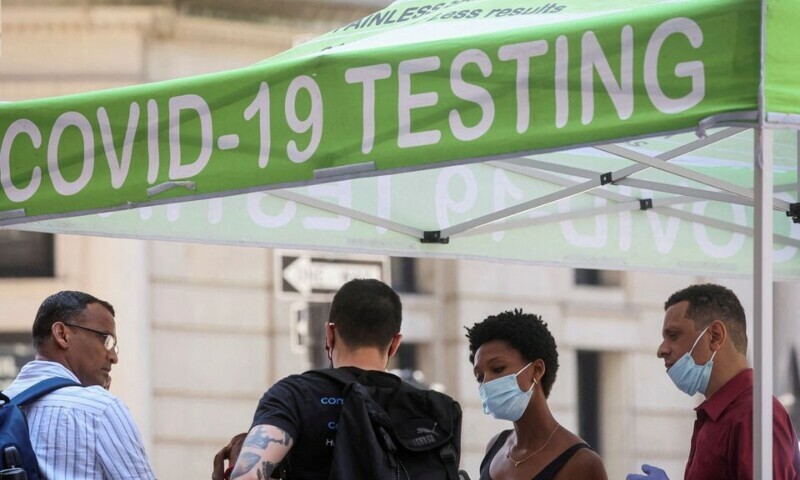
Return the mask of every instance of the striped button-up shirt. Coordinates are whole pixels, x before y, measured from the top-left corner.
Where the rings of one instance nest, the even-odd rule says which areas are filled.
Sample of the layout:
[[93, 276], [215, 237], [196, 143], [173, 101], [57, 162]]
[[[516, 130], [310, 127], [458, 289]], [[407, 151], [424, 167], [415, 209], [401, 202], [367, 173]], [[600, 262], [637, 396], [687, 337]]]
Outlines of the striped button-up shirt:
[[[138, 431], [129, 411], [123, 402], [100, 386], [85, 387], [65, 387], [49, 394], [23, 408], [28, 419], [31, 442], [44, 478], [50, 480], [142, 480], [155, 479]], [[25, 365], [17, 377], [4, 392], [11, 398], [45, 378], [62, 377], [80, 381], [73, 373], [59, 363], [35, 360]]]

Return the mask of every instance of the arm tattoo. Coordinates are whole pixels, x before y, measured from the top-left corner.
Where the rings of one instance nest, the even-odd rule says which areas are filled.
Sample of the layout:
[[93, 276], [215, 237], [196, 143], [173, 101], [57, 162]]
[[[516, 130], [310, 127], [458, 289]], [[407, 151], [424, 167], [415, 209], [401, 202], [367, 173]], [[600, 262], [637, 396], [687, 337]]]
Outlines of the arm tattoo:
[[265, 426], [258, 426], [250, 431], [242, 446], [243, 450], [241, 454], [231, 475], [231, 479], [236, 479], [252, 473], [254, 469], [258, 480], [268, 480], [290, 448], [293, 440], [288, 433], [275, 427]]
[[259, 428], [257, 435], [251, 438], [244, 443], [243, 447], [266, 449], [270, 443], [276, 443], [284, 446], [288, 446], [291, 439], [287, 432], [283, 432], [283, 439], [272, 437], [267, 433], [265, 433], [263, 428]]
[[270, 476], [277, 466], [278, 465], [266, 461], [262, 463], [261, 469], [257, 472], [257, 476], [258, 480], [269, 480]]
[[237, 466], [231, 474], [231, 480], [242, 476], [249, 472], [257, 464], [260, 459], [260, 455], [248, 452], [242, 452], [236, 464]]

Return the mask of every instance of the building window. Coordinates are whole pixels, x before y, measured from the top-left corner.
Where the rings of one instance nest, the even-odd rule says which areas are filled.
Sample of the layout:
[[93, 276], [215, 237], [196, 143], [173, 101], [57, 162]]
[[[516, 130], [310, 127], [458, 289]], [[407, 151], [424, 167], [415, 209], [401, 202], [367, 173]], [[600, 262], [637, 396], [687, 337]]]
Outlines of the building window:
[[574, 269], [574, 277], [575, 285], [610, 287], [620, 287], [622, 283], [622, 272], [609, 270], [585, 269]]
[[34, 352], [30, 334], [18, 333], [20, 334], [0, 334], [0, 390], [4, 390], [16, 377], [23, 365], [34, 359]]
[[416, 293], [418, 288], [417, 283], [416, 259], [405, 257], [391, 257], [391, 284], [394, 290], [403, 293]]
[[0, 277], [54, 277], [54, 238], [52, 234], [33, 232], [25, 232], [13, 230], [0, 230]]
[[405, 257], [391, 257], [391, 285], [394, 290], [401, 293], [429, 294], [433, 292], [435, 281], [435, 260], [431, 259], [421, 259]]
[[578, 385], [577, 392], [578, 400], [579, 436], [597, 451], [601, 452], [600, 411], [600, 353], [595, 351], [586, 351], [578, 350], [577, 355], [577, 377]]

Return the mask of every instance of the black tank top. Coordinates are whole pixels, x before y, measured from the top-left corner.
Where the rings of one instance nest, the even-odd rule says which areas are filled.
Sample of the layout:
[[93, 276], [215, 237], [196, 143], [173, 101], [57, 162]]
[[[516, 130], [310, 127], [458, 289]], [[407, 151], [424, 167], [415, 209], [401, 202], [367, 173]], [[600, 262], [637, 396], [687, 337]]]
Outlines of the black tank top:
[[[592, 449], [586, 443], [578, 443], [573, 445], [563, 452], [555, 459], [537, 474], [532, 480], [551, 480], [578, 450], [585, 448]], [[480, 467], [480, 480], [492, 480], [490, 474], [490, 466], [493, 459], [502, 447], [506, 440], [513, 430], [506, 430], [500, 434], [485, 456]]]

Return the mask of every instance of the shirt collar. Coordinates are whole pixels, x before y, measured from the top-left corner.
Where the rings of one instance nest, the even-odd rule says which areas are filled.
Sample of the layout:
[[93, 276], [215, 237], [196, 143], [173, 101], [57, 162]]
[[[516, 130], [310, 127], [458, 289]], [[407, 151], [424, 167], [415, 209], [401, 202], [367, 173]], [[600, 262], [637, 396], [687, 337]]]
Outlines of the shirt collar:
[[715, 421], [720, 417], [727, 407], [740, 397], [744, 395], [752, 395], [753, 377], [753, 369], [745, 369], [731, 379], [709, 398], [702, 403], [695, 409], [698, 413], [702, 412]]
[[43, 377], [59, 377], [68, 378], [79, 383], [80, 381], [75, 374], [63, 365], [57, 362], [40, 360], [33, 360], [22, 367], [18, 376], [20, 379], [31, 380], [37, 380]]

